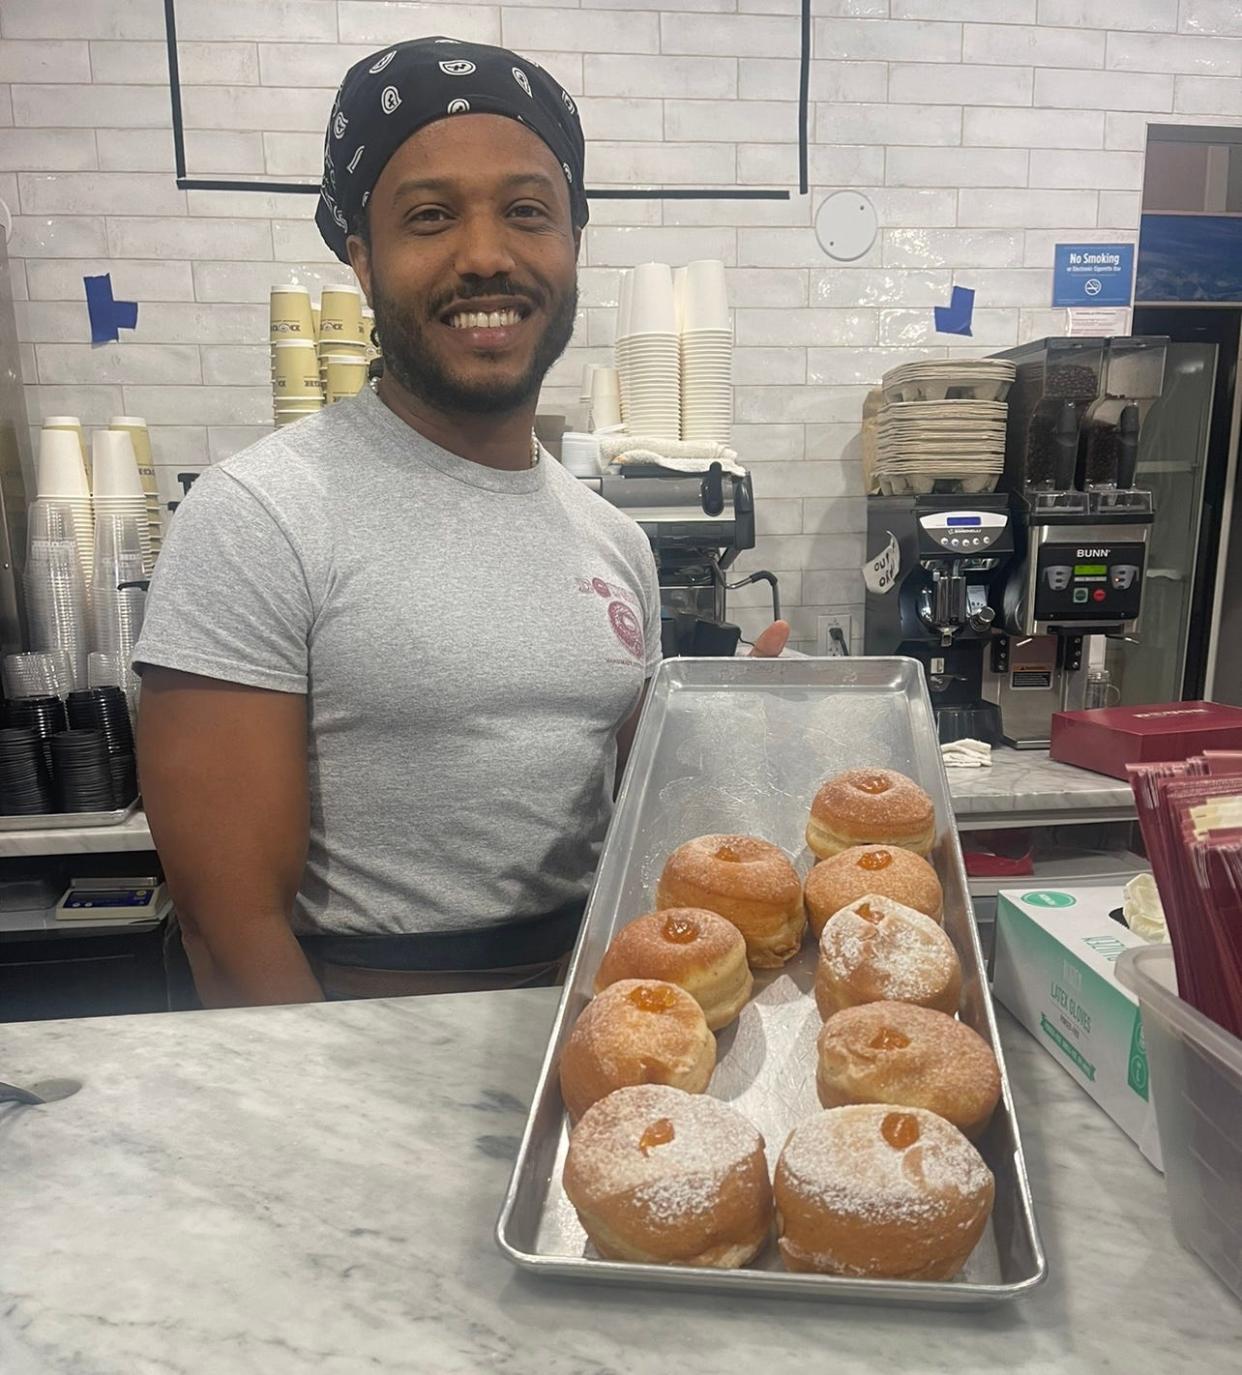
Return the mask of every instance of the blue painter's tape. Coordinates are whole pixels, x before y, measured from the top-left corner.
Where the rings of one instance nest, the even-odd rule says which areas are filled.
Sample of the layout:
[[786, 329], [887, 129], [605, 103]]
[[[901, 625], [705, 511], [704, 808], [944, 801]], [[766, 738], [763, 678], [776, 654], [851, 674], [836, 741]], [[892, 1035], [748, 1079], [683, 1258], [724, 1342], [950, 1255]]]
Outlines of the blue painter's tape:
[[117, 301], [113, 298], [110, 274], [83, 277], [91, 328], [91, 343], [96, 344], [118, 340], [120, 328], [132, 329], [137, 326], [138, 303], [131, 301]]
[[934, 307], [935, 328], [937, 333], [948, 333], [969, 336], [973, 335], [971, 327], [975, 293], [973, 289], [959, 286], [953, 286], [949, 307]]

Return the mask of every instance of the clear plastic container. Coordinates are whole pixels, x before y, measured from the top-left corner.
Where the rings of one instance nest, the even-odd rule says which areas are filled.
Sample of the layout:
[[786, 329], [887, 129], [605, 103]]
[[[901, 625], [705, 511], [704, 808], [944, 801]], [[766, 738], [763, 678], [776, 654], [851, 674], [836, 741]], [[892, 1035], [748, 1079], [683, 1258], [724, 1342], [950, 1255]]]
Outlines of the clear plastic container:
[[1174, 1232], [1180, 1242], [1203, 1260], [1238, 1299], [1242, 1300], [1242, 1042], [1178, 997], [1172, 946], [1158, 945], [1125, 950], [1116, 964], [1117, 977], [1138, 997]]

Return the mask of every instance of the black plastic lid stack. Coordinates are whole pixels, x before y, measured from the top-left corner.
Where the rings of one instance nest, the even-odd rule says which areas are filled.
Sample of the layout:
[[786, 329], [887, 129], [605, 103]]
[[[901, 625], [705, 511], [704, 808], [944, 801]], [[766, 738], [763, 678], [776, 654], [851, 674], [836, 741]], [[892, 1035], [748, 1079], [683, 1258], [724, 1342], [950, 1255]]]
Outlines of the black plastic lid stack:
[[64, 812], [106, 811], [115, 809], [113, 785], [108, 744], [103, 731], [74, 728], [53, 736], [51, 743], [57, 809]]
[[40, 736], [33, 729], [18, 727], [0, 728], [0, 815], [32, 815], [45, 814], [53, 810], [53, 791]]
[[114, 807], [118, 809], [127, 807], [137, 797], [138, 789], [136, 762], [134, 755], [109, 755], [109, 766], [113, 790]]
[[118, 686], [104, 686], [71, 693], [68, 699], [68, 723], [74, 729], [99, 730], [105, 736], [109, 753], [115, 755], [133, 755], [134, 742], [126, 695]]

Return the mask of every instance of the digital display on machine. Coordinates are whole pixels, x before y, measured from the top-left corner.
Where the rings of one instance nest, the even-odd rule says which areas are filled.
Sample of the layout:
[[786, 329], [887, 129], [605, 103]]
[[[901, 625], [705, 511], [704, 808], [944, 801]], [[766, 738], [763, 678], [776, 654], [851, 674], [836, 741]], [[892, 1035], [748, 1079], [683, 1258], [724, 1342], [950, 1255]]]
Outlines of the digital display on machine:
[[1072, 573], [1077, 577], [1105, 576], [1108, 572], [1108, 564], [1074, 564]]
[[955, 516], [951, 515], [947, 517], [947, 523], [948, 527], [977, 527], [981, 525], [982, 521], [981, 516]]

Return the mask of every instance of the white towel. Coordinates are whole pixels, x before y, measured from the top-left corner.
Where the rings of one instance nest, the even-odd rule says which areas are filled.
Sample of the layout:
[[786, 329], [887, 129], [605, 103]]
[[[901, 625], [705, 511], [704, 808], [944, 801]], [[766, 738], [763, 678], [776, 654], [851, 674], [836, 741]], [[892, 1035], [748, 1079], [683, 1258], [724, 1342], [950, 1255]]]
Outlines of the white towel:
[[717, 442], [687, 441], [601, 432], [597, 436], [605, 463], [656, 465], [674, 471], [693, 474], [707, 472], [712, 462], [719, 462], [724, 471], [740, 477], [747, 471], [739, 464], [737, 451]]
[[975, 768], [990, 767], [992, 763], [992, 747], [989, 743], [967, 738], [941, 744], [942, 756], [946, 767]]

